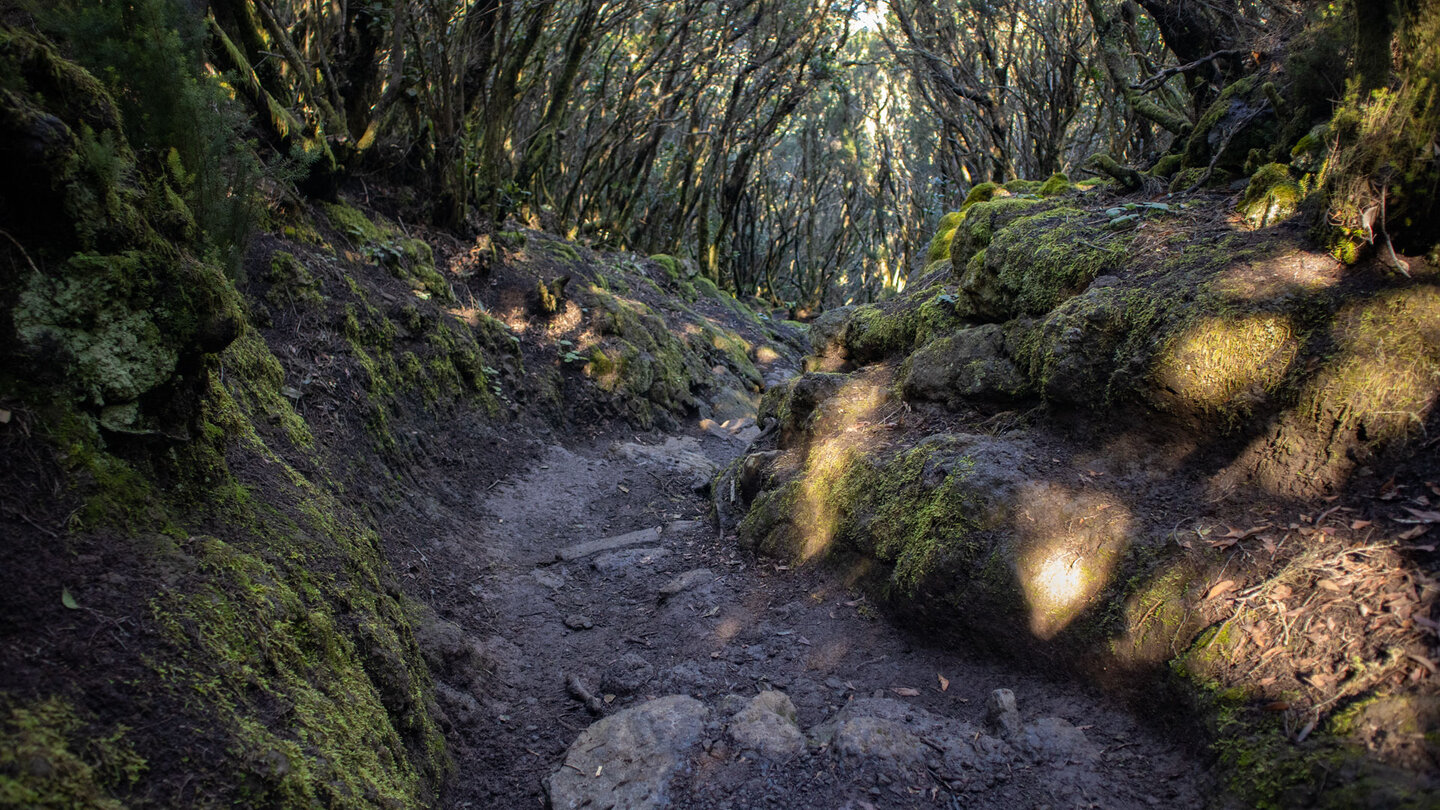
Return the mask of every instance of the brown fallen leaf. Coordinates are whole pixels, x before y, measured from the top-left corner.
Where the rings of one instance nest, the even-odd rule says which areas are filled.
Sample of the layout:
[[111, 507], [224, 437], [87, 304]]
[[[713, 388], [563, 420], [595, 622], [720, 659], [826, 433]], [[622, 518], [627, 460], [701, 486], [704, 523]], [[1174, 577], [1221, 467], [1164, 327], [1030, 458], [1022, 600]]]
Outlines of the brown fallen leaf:
[[1290, 597], [1293, 593], [1293, 589], [1289, 586], [1285, 584], [1279, 584], [1272, 589], [1272, 596], [1276, 599], [1282, 600]]
[[907, 687], [894, 687], [890, 690], [901, 697], [917, 697], [920, 693], [918, 689]]
[[1407, 530], [1399, 535], [1398, 539], [1405, 541], [1412, 540], [1421, 536], [1428, 532], [1428, 526], [1420, 525]]
[[950, 681], [942, 675], [937, 674], [937, 678], [940, 685], [940, 690], [943, 692], [947, 691], [950, 684]]
[[1440, 666], [1437, 666], [1436, 662], [1424, 657], [1412, 653], [1407, 655], [1409, 658], [1425, 667], [1431, 674], [1435, 674], [1440, 671]]
[[1341, 585], [1336, 581], [1326, 579], [1328, 580], [1321, 580], [1316, 583], [1318, 587], [1333, 592], [1340, 592], [1342, 589]]
[[1415, 520], [1406, 520], [1396, 518], [1397, 522], [1416, 522], [1429, 524], [1440, 523], [1440, 512], [1424, 510], [1419, 510], [1409, 507], [1401, 507], [1414, 516]]
[[1398, 497], [1398, 488], [1393, 475], [1389, 480], [1382, 484], [1377, 497], [1381, 500], [1389, 501]]
[[1351, 522], [1349, 528], [1353, 530], [1357, 530], [1366, 528], [1372, 525], [1373, 522], [1368, 520], [1362, 520], [1356, 519]]
[[1212, 599], [1231, 591], [1235, 586], [1234, 580], [1224, 580], [1214, 585], [1206, 594], [1205, 599]]

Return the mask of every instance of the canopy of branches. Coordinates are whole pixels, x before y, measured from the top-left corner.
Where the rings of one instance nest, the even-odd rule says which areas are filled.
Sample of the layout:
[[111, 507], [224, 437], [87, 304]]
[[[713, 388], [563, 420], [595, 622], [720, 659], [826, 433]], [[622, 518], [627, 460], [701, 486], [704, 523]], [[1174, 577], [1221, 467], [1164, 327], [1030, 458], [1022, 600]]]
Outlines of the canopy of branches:
[[[681, 256], [734, 292], [808, 310], [891, 294], [924, 265], [924, 239], [975, 184], [1093, 172], [1135, 192], [1229, 185], [1266, 164], [1296, 161], [1328, 237], [1352, 254], [1376, 239], [1376, 210], [1386, 213], [1392, 234], [1423, 250], [1434, 220], [1437, 11], [1420, 0], [1318, 4], [1286, 0], [887, 0], [679, 0], [211, 0], [202, 21], [174, 0], [145, 0], [120, 9], [98, 0], [64, 0], [36, 13], [56, 26], [99, 25], [136, 32], [138, 16], [165, 17], [189, 37], [198, 81], [217, 81], [246, 107], [268, 159], [312, 195], [329, 196], [346, 177], [382, 177], [419, 189], [423, 215], [458, 229], [486, 229], [512, 217], [610, 247]], [[131, 122], [164, 120], [149, 109]], [[142, 80], [110, 71], [118, 84]]]

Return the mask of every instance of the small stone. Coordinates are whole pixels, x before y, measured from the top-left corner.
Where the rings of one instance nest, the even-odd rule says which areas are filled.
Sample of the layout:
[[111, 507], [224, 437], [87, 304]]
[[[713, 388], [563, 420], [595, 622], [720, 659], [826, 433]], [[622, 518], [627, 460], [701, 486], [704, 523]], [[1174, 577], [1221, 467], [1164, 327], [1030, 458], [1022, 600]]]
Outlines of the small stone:
[[582, 614], [572, 614], [564, 618], [564, 624], [569, 628], [573, 630], [584, 630], [593, 628], [593, 621], [588, 617]]
[[747, 706], [732, 717], [729, 730], [731, 737], [740, 747], [756, 751], [762, 756], [774, 759], [783, 759], [792, 757], [804, 751], [806, 746], [805, 738], [796, 721], [797, 710], [788, 696], [778, 691], [767, 691], [761, 693], [751, 700]]
[[565, 584], [565, 577], [562, 571], [545, 569], [535, 569], [532, 573], [533, 579], [540, 585], [553, 589], [558, 589]]
[[715, 579], [715, 575], [711, 570], [702, 568], [686, 572], [678, 575], [661, 587], [659, 592], [662, 599], [666, 599]]
[[993, 690], [987, 699], [985, 721], [986, 727], [1003, 738], [1010, 739], [1019, 735], [1023, 728], [1020, 718], [1013, 690], [1001, 688]]

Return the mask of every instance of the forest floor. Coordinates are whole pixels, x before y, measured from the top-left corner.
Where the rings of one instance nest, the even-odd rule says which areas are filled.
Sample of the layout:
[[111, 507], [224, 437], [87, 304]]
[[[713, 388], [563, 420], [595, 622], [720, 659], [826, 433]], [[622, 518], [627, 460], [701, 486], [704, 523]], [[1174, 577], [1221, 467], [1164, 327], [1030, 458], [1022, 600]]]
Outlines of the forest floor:
[[[479, 697], [448, 685], [443, 662], [437, 672], [456, 768], [442, 807], [544, 807], [548, 779], [556, 806], [655, 807], [664, 795], [676, 807], [864, 807], [1125, 808], [1203, 806], [1209, 782], [1199, 752], [1132, 715], [1122, 704], [1077, 682], [1059, 682], [958, 649], [936, 646], [887, 621], [840, 570], [792, 569], [743, 553], [711, 526], [708, 501], [691, 488], [701, 470], [734, 458], [757, 431], [742, 423], [636, 436], [621, 429], [599, 435], [514, 437], [525, 463], [489, 484], [471, 480], [444, 509], [446, 530], [399, 562], [417, 593], [426, 593], [443, 626], [473, 640], [490, 675]], [[757, 693], [779, 691], [793, 701], [793, 724], [772, 719], [790, 712], [745, 711]], [[986, 709], [995, 689], [1012, 689], [1023, 726], [1005, 730], [1005, 712]], [[697, 699], [679, 708], [656, 699], [675, 694]], [[421, 630], [423, 647], [447, 633]], [[664, 708], [661, 718], [636, 715]], [[613, 719], [586, 732], [603, 715]]]

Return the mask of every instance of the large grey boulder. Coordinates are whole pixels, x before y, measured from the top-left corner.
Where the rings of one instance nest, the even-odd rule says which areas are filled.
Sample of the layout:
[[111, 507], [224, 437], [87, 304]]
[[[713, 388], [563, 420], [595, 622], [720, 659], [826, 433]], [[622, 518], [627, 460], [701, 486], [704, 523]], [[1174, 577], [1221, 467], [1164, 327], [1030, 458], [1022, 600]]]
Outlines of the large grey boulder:
[[545, 781], [551, 804], [557, 810], [577, 810], [581, 808], [628, 808], [632, 810], [651, 810], [669, 805], [667, 787], [673, 776], [683, 768], [700, 741], [709, 712], [705, 705], [689, 696], [675, 695], [652, 700], [598, 721], [582, 732], [567, 752], [564, 764]]

